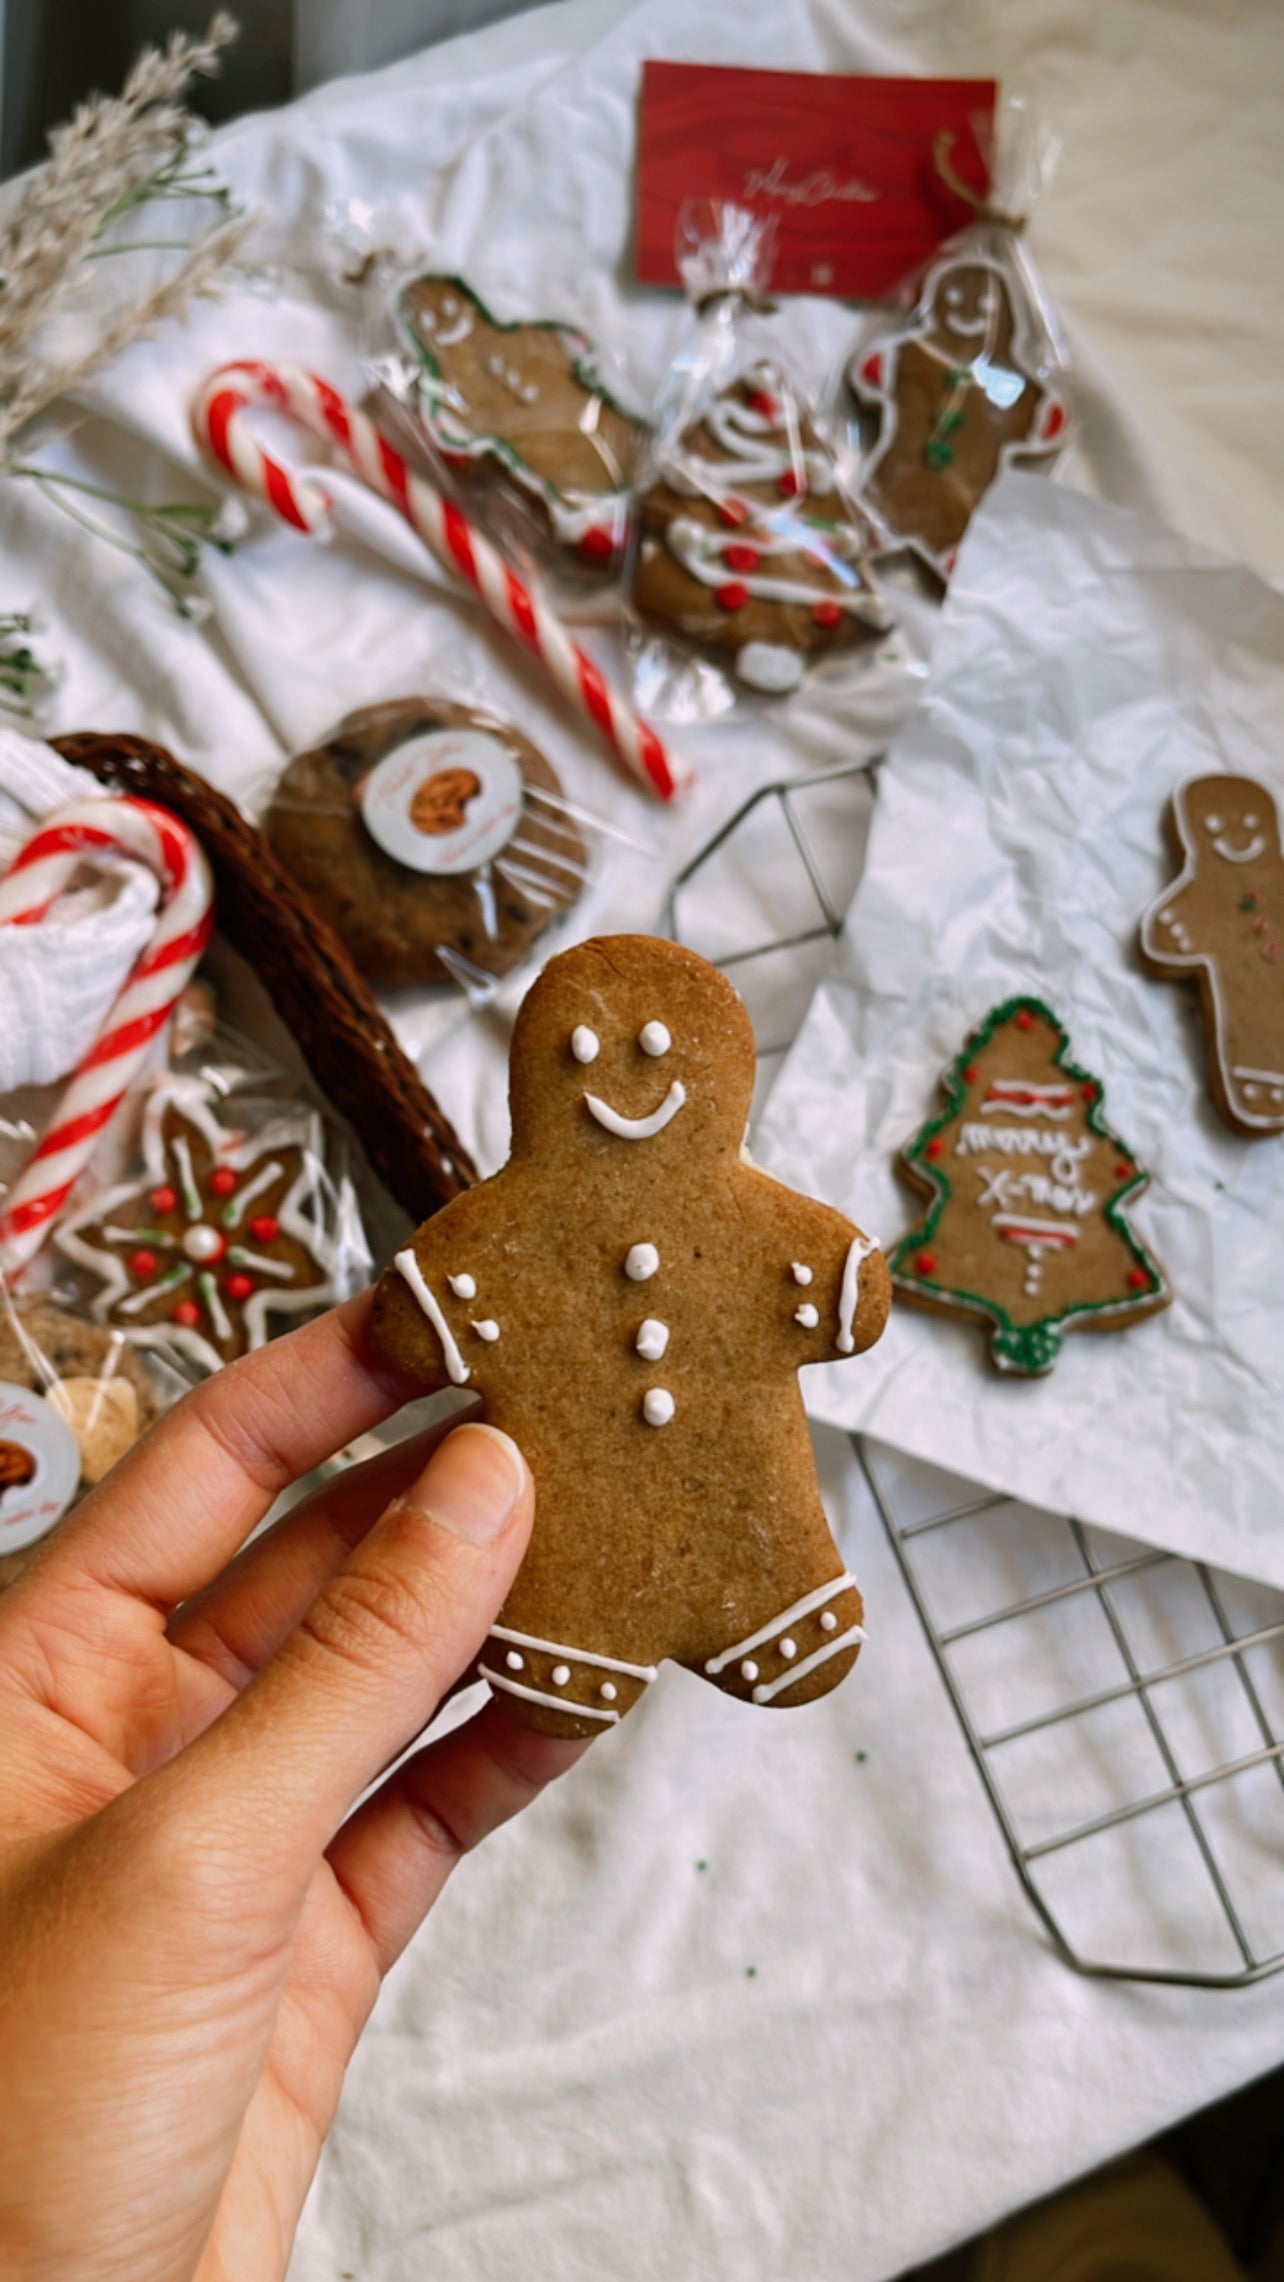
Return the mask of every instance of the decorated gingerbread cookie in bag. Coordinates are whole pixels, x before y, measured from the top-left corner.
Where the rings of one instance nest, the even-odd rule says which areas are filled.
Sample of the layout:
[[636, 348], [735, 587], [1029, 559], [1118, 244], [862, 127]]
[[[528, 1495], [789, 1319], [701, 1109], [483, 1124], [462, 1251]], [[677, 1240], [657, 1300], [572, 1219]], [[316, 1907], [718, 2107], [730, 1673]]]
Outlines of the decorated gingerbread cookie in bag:
[[863, 447], [857, 489], [884, 550], [908, 550], [942, 580], [947, 580], [972, 514], [1006, 464], [1049, 468], [1071, 441], [1065, 354], [1043, 287], [1021, 241], [1026, 209], [1008, 209], [994, 192], [983, 202], [950, 168], [947, 136], [938, 147], [937, 164], [953, 193], [974, 208], [975, 221], [945, 246], [913, 293], [912, 305], [895, 325], [862, 342], [847, 367], [847, 384], [861, 415]]

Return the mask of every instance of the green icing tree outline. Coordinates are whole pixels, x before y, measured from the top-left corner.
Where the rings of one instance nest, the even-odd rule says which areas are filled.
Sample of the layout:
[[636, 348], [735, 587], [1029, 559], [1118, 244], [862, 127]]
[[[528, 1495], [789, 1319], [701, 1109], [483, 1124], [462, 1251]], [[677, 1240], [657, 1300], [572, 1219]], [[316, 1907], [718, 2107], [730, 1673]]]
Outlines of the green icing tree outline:
[[[1066, 1329], [1077, 1317], [1109, 1315], [1141, 1319], [1166, 1304], [1172, 1295], [1162, 1269], [1126, 1219], [1122, 1206], [1149, 1183], [1150, 1175], [1102, 1115], [1103, 1081], [1069, 1058], [1069, 1031], [1043, 999], [1020, 993], [995, 1006], [969, 1034], [940, 1079], [947, 1106], [924, 1124], [900, 1154], [905, 1176], [931, 1199], [926, 1216], [897, 1241], [888, 1262], [896, 1287], [945, 1312], [961, 1307], [983, 1316], [990, 1325], [990, 1355], [999, 1370], [1030, 1376], [1047, 1374], [1060, 1351]], [[1129, 1299], [1074, 1302], [1029, 1325], [1016, 1325], [1002, 1305], [992, 1298], [960, 1287], [945, 1286], [915, 1271], [910, 1258], [929, 1244], [947, 1206], [957, 1198], [948, 1173], [927, 1155], [930, 1145], [965, 1108], [967, 1087], [961, 1072], [1022, 1011], [1046, 1022], [1060, 1040], [1051, 1063], [1079, 1088], [1087, 1130], [1109, 1143], [1134, 1170], [1100, 1209], [1107, 1224], [1123, 1241], [1148, 1283]]]

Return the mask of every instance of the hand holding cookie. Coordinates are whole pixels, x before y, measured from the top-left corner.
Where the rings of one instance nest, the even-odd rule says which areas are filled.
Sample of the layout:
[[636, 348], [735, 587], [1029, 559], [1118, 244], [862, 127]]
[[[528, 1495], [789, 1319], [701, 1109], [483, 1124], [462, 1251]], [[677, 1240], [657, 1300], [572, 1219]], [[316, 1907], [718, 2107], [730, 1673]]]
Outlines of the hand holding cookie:
[[835, 1212], [758, 1171], [742, 1149], [754, 1078], [754, 1042], [747, 1013], [725, 977], [685, 948], [646, 937], [591, 940], [552, 961], [521, 1007], [511, 1046], [512, 1157], [503, 1172], [448, 1206], [420, 1230], [376, 1288], [378, 1348], [423, 1387], [467, 1386], [524, 1448], [536, 1483], [537, 1521], [530, 1551], [487, 1642], [478, 1669], [524, 1720], [550, 1734], [590, 1736], [618, 1723], [670, 1657], [748, 1702], [785, 1706], [807, 1702], [845, 1677], [862, 1641], [860, 1595], [836, 1548], [821, 1504], [797, 1377], [801, 1365], [859, 1354], [882, 1334], [889, 1303], [888, 1270], [874, 1243]]

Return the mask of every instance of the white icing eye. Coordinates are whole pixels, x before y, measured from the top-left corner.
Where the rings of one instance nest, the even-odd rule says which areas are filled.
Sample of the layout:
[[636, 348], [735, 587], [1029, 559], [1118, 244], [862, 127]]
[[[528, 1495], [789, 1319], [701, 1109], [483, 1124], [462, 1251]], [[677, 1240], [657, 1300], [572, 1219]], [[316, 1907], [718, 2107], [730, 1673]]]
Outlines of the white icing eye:
[[1259, 819], [1256, 813], [1246, 813], [1241, 820], [1242, 826], [1246, 829], [1251, 829], [1257, 826]]
[[671, 1034], [665, 1025], [658, 1021], [653, 1020], [646, 1023], [639, 1034], [638, 1044], [647, 1055], [654, 1057], [662, 1056], [670, 1050], [672, 1043]]
[[947, 304], [952, 310], [961, 306], [963, 299], [963, 290], [958, 284], [947, 288], [945, 297]]
[[595, 1031], [581, 1024], [574, 1029], [571, 1039], [571, 1050], [576, 1060], [582, 1065], [590, 1064], [596, 1059], [600, 1050], [600, 1041]]
[[1223, 820], [1217, 815], [1210, 815], [1205, 818], [1205, 828], [1211, 833], [1218, 833], [1222, 828]]

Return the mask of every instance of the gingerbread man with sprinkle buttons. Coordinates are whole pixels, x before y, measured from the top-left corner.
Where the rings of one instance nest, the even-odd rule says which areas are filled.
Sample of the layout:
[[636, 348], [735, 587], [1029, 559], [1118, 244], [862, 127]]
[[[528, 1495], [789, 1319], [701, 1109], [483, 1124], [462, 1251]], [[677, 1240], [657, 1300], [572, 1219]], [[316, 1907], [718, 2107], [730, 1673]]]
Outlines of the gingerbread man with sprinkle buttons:
[[556, 1735], [600, 1734], [632, 1708], [667, 1657], [749, 1703], [788, 1707], [814, 1699], [844, 1678], [860, 1649], [862, 1604], [824, 1516], [796, 1372], [802, 1365], [858, 1354], [882, 1335], [891, 1296], [887, 1266], [875, 1243], [832, 1209], [792, 1191], [753, 1165], [743, 1146], [756, 1065], [752, 1027], [738, 996], [720, 972], [682, 946], [630, 935], [592, 940], [552, 960], [520, 1008], [511, 1049], [512, 1150], [507, 1167], [426, 1222], [379, 1281], [374, 1332], [381, 1351], [430, 1390], [454, 1384], [479, 1393], [488, 1419], [519, 1441], [536, 1481], [536, 1520], [526, 1558], [478, 1660], [478, 1670], [528, 1724]]

